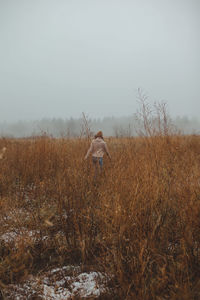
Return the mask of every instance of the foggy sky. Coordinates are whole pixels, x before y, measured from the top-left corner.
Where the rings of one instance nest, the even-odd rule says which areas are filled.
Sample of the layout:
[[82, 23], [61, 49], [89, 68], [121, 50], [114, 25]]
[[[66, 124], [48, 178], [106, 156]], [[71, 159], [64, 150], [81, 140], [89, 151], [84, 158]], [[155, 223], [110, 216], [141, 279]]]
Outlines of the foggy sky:
[[200, 0], [0, 0], [0, 121], [31, 120], [45, 118], [58, 118], [79, 117], [83, 111], [92, 118], [98, 117], [130, 115], [138, 110], [137, 95], [137, 88], [142, 88], [149, 96], [149, 102], [164, 101], [168, 104], [169, 111], [172, 116], [183, 115], [199, 117], [200, 109], [200, 43], [199, 39], [200, 19]]

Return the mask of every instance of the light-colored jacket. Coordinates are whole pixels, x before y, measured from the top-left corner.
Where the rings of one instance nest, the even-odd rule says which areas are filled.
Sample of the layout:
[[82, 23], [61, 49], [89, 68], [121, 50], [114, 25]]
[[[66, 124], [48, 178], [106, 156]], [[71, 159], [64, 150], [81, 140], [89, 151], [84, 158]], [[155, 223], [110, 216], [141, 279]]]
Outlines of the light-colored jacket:
[[6, 147], [3, 147], [0, 151], [0, 159], [3, 159], [6, 151]]
[[92, 156], [95, 157], [103, 157], [104, 153], [106, 153], [111, 159], [110, 152], [109, 154], [108, 148], [106, 142], [101, 138], [99, 137], [95, 139], [91, 142], [90, 148], [89, 148], [85, 157], [86, 160], [91, 152], [92, 154]]

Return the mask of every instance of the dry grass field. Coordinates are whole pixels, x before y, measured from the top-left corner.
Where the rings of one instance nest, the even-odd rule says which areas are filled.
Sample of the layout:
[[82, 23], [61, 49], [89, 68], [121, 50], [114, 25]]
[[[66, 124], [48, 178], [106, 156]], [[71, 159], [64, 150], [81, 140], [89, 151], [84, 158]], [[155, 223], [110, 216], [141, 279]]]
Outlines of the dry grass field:
[[[99, 296], [92, 295], [89, 299], [134, 299], [140, 300], [155, 299], [200, 299], [200, 140], [199, 136], [162, 135], [158, 136], [116, 139], [112, 138], [106, 140], [113, 160], [104, 159], [104, 171], [94, 183], [92, 163], [83, 160], [89, 141], [85, 139], [56, 139], [45, 137], [30, 139], [0, 139], [0, 148], [7, 147], [4, 158], [0, 160], [0, 286], [3, 299], [16, 299], [11, 287], [21, 284], [29, 278], [48, 271], [52, 268], [70, 265], [78, 266], [82, 272], [99, 272], [105, 275], [104, 283], [106, 287]], [[32, 296], [18, 299], [44, 299], [36, 293]], [[68, 299], [85, 299], [76, 295]]]

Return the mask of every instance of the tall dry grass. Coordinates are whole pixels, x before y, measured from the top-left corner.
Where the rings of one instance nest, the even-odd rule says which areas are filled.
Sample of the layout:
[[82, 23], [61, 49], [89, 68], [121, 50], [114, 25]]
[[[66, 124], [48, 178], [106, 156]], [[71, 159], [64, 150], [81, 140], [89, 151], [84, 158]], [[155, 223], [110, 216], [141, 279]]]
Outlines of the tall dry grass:
[[[0, 148], [7, 147], [6, 156], [0, 162], [0, 235], [10, 232], [25, 231], [18, 240], [17, 245], [0, 240], [0, 287], [5, 288], [8, 283], [21, 281], [29, 274], [36, 274], [42, 270], [51, 266], [60, 266], [69, 263], [79, 264], [84, 268], [92, 268], [106, 273], [109, 277], [110, 299], [200, 299], [200, 141], [200, 136], [190, 136], [172, 135], [166, 133], [133, 138], [106, 139], [112, 156], [112, 163], [105, 158], [103, 174], [94, 183], [92, 163], [83, 160], [88, 147], [88, 139], [55, 139], [47, 137], [32, 139], [0, 139]], [[26, 234], [27, 229], [32, 232], [32, 236]]]

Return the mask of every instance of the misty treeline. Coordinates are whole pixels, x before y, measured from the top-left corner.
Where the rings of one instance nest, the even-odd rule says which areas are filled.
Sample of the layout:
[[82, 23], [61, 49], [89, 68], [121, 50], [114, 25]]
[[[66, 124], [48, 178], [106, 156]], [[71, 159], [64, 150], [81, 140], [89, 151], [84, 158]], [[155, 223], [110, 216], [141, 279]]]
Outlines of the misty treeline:
[[[86, 135], [86, 127], [88, 128], [91, 136], [97, 131], [102, 130], [105, 136], [123, 137], [132, 136], [137, 136], [140, 132], [141, 127], [143, 122], [137, 114], [134, 114], [130, 116], [122, 117], [107, 117], [100, 119], [93, 119], [88, 117], [83, 114], [80, 118], [60, 119], [62, 118], [52, 119], [44, 119], [36, 121], [20, 121], [13, 123], [0, 122], [0, 133], [1, 137], [26, 137], [46, 135], [54, 137], [78, 137]], [[169, 119], [172, 125], [183, 134], [200, 134], [200, 120], [184, 116], [182, 117], [177, 117], [173, 119]], [[156, 123], [156, 118], [154, 120]]]

